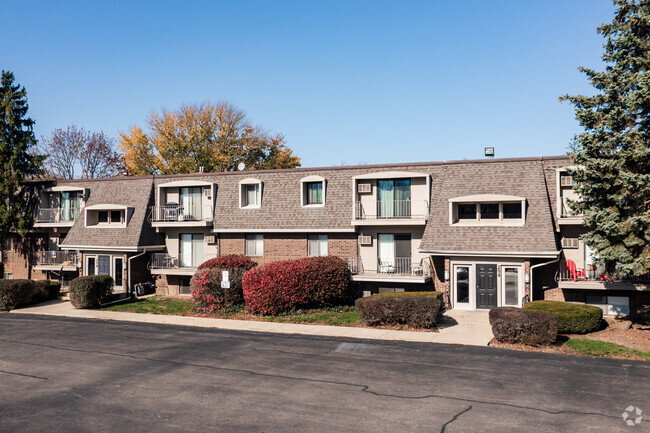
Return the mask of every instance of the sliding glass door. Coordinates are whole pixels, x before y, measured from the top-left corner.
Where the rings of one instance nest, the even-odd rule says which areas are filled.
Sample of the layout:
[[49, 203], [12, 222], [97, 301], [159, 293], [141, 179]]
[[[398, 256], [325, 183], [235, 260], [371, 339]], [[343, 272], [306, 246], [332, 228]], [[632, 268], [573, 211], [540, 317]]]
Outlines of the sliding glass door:
[[182, 187], [180, 190], [180, 203], [182, 207], [182, 215], [184, 220], [202, 220], [202, 208], [201, 204], [202, 198], [202, 187]]
[[180, 252], [179, 263], [180, 267], [191, 268], [197, 268], [204, 260], [204, 234], [180, 234]]
[[78, 215], [79, 209], [79, 192], [61, 192], [61, 221], [71, 221], [75, 220]]
[[377, 240], [378, 250], [378, 272], [410, 274], [411, 270], [411, 234], [378, 234]]
[[394, 180], [378, 180], [378, 217], [383, 218], [399, 218], [410, 217], [411, 213], [411, 183], [410, 179], [396, 179]]

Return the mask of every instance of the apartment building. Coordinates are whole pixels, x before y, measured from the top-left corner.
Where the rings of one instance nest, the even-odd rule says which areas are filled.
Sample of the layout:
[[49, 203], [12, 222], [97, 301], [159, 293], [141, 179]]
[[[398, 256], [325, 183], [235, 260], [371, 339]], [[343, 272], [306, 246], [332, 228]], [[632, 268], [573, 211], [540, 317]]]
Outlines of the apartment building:
[[217, 255], [244, 254], [261, 264], [275, 260], [324, 255], [339, 256], [347, 262], [361, 295], [386, 292], [436, 289], [443, 291], [448, 308], [483, 309], [506, 305], [519, 306], [531, 299], [561, 299], [598, 305], [610, 314], [648, 314], [650, 283], [639, 278], [636, 282], [620, 275], [607, 275], [593, 263], [594, 254], [578, 239], [583, 230], [581, 215], [572, 215], [566, 201], [575, 198], [567, 168], [571, 164], [567, 156], [311, 168], [63, 181], [36, 184], [39, 200], [30, 254], [11, 248], [4, 252], [5, 272], [16, 277], [30, 273], [36, 278], [70, 279], [77, 275], [109, 274], [116, 280], [116, 291], [128, 291], [138, 282], [155, 280], [158, 293], [170, 296], [189, 296], [189, 280], [200, 263]]

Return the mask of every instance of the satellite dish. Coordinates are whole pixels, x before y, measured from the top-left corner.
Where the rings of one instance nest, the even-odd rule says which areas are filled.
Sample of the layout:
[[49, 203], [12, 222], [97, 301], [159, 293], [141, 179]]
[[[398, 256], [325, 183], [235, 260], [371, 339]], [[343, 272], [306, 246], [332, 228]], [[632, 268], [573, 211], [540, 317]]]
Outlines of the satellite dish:
[[242, 162], [240, 162], [237, 167], [239, 171], [243, 171], [245, 168], [245, 164]]

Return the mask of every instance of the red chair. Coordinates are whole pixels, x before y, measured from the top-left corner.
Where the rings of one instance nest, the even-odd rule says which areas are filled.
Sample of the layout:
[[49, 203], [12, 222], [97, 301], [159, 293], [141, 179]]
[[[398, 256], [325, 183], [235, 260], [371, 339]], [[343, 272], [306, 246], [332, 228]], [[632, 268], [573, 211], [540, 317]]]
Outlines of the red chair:
[[586, 279], [586, 274], [584, 269], [582, 268], [577, 268], [575, 262], [572, 260], [566, 260], [566, 265], [571, 277], [576, 281], [581, 277], [583, 278], [581, 279]]

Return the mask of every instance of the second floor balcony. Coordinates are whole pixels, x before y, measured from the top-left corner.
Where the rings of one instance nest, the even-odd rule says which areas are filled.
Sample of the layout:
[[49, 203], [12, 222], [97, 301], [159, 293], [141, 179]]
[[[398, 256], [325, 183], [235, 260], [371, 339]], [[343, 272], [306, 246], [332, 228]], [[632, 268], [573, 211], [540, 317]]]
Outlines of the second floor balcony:
[[425, 224], [429, 214], [429, 203], [425, 200], [378, 200], [373, 202], [367, 202], [359, 201], [355, 202], [353, 220], [353, 224], [358, 225], [381, 225], [410, 224]]
[[209, 205], [204, 205], [184, 206], [173, 203], [169, 203], [163, 206], [150, 206], [149, 220], [154, 227], [177, 226], [208, 226], [212, 225], [212, 207]]
[[409, 257], [357, 257], [344, 258], [352, 274], [353, 280], [362, 281], [382, 281], [399, 279], [404, 281], [412, 279], [415, 282], [421, 282], [431, 277], [430, 265], [427, 258], [420, 259]]
[[148, 267], [153, 274], [187, 275], [193, 275], [197, 268], [204, 262], [218, 256], [215, 254], [185, 254], [171, 255], [167, 253], [152, 253], [148, 265]]
[[34, 224], [36, 227], [41, 226], [72, 226], [79, 217], [80, 213], [80, 207], [74, 207], [62, 208], [59, 207], [55, 208], [41, 208], [35, 213]]

